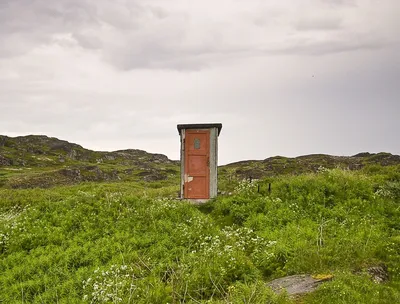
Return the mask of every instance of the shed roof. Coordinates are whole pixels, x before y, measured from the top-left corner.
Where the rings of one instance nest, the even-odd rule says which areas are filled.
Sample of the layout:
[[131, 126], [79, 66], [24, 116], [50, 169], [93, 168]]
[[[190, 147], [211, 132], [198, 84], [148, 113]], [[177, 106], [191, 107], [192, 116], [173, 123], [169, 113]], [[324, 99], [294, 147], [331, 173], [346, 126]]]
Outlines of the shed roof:
[[218, 128], [218, 136], [220, 133], [222, 128], [222, 124], [220, 123], [200, 123], [198, 124], [179, 124], [177, 125], [178, 133], [181, 134], [181, 130], [184, 129], [203, 129], [214, 128]]

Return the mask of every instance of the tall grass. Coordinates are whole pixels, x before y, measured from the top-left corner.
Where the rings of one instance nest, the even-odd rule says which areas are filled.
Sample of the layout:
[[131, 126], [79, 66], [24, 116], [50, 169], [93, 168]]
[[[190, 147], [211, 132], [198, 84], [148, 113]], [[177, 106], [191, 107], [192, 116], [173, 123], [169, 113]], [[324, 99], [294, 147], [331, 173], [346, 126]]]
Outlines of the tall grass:
[[[220, 196], [205, 205], [197, 206], [173, 199], [178, 189], [174, 186], [153, 187], [136, 183], [93, 184], [49, 189], [13, 190], [0, 190], [0, 302], [13, 303], [291, 303], [295, 301], [284, 295], [276, 295], [265, 285], [269, 280], [286, 275], [305, 273], [334, 275], [334, 280], [323, 285], [315, 292], [302, 299], [306, 303], [395, 303], [400, 296], [400, 233], [400, 180], [394, 171], [352, 172], [336, 169], [322, 170], [317, 174], [271, 178], [267, 180], [236, 183], [231, 195]], [[389, 281], [381, 284], [372, 281], [366, 269], [377, 265], [388, 268]], [[269, 182], [273, 191], [267, 192]]]

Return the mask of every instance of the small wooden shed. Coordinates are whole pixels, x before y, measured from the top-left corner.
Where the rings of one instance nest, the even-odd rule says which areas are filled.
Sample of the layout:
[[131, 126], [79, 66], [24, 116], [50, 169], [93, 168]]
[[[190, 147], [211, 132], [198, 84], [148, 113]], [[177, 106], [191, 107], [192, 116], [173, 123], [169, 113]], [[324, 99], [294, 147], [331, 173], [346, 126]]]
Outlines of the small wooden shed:
[[217, 176], [218, 154], [218, 137], [222, 128], [222, 123], [207, 123], [205, 124], [178, 124], [177, 128], [180, 135], [181, 148], [180, 152], [181, 170], [180, 198], [202, 202], [214, 197], [217, 195]]

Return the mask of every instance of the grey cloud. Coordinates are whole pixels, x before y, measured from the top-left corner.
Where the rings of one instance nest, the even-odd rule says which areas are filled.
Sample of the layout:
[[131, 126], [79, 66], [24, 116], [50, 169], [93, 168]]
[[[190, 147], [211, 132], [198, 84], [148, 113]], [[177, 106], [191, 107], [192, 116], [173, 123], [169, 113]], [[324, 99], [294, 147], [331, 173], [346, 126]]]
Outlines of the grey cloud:
[[[265, 27], [272, 32], [279, 23], [278, 18], [286, 19], [283, 10], [275, 8], [265, 9], [261, 15], [258, 11], [252, 11], [256, 16], [252, 23], [257, 27], [251, 30], [250, 23], [246, 24], [241, 20], [237, 20], [238, 26], [242, 25], [251, 35], [253, 31], [259, 31], [259, 37], [254, 41], [245, 31], [243, 36], [234, 37], [234, 30], [230, 28], [228, 24], [208, 22], [202, 29], [200, 23], [194, 32], [191, 26], [192, 21], [190, 15], [178, 11], [166, 13], [162, 10], [161, 17], [153, 8], [141, 7], [136, 12], [136, 16], [140, 21], [141, 26], [137, 27], [137, 23], [132, 23], [130, 28], [122, 24], [117, 25], [125, 30], [110, 38], [111, 34], [102, 37], [102, 50], [105, 60], [122, 70], [147, 69], [199, 70], [205, 67], [219, 65], [227, 59], [246, 57], [262, 56], [268, 54], [324, 55], [334, 53], [352, 51], [360, 49], [378, 49], [386, 46], [386, 40], [381, 36], [371, 33], [368, 29], [345, 29], [343, 23], [343, 19], [340, 13], [322, 11], [321, 15], [300, 18], [294, 25], [300, 35], [292, 34], [282, 37], [280, 41], [269, 40], [268, 31], [263, 34], [262, 30], [256, 28]], [[308, 37], [301, 34], [318, 30], [324, 34], [323, 38]], [[338, 5], [350, 5], [352, 1], [333, 1]], [[334, 34], [338, 31], [340, 35]]]
[[34, 1], [26, 0], [6, 0], [0, 8], [0, 37], [2, 41], [0, 48], [0, 57], [10, 57], [22, 55], [27, 52], [40, 45], [51, 43], [54, 34], [63, 33], [70, 33], [79, 28], [95, 23], [93, 16], [93, 7], [89, 5], [87, 0], [74, 0], [52, 1], [38, 0]]
[[115, 49], [107, 54], [107, 60], [118, 67], [123, 70], [140, 69], [169, 69], [185, 71], [184, 70], [194, 71], [199, 70], [205, 67], [217, 64], [218, 59], [222, 60], [220, 56], [228, 56], [229, 54], [240, 53], [240, 50], [218, 49], [210, 49], [200, 45], [198, 48], [192, 48], [174, 49], [172, 45], [162, 44], [156, 41], [147, 41], [134, 45], [136, 47]]
[[342, 26], [342, 18], [336, 17], [322, 16], [320, 16], [316, 18], [309, 18], [305, 19], [305, 18], [298, 20], [294, 25], [296, 29], [301, 31], [318, 30], [336, 30], [341, 28]]
[[320, 56], [324, 55], [361, 50], [375, 50], [383, 48], [387, 46], [389, 42], [379, 37], [372, 37], [361, 35], [354, 35], [354, 36], [338, 38], [322, 41], [307, 39], [301, 39], [296, 42], [292, 42], [287, 46], [281, 48], [266, 50], [267, 53], [301, 55], [305, 55], [309, 56], [316, 55]]
[[[327, 11], [321, 4], [344, 6], [355, 2], [350, 0], [315, 0], [315, 15], [309, 16], [299, 5], [299, 12], [293, 12], [288, 8], [271, 5], [264, 7], [253, 7], [246, 12], [247, 17], [228, 22], [199, 15], [181, 8], [172, 6], [167, 8], [157, 6], [142, 0], [122, 1], [100, 0], [62, 0], [58, 1], [36, 0], [8, 0], [0, 8], [0, 39], [5, 42], [0, 48], [0, 57], [8, 57], [22, 55], [40, 45], [62, 43], [53, 37], [58, 34], [66, 34], [71, 36], [79, 46], [86, 50], [98, 52], [106, 62], [121, 70], [148, 69], [199, 70], [206, 67], [218, 65], [225, 61], [249, 57], [279, 54], [320, 55], [364, 49], [377, 49], [386, 46], [386, 41], [381, 34], [371, 34], [371, 29], [345, 28], [343, 17], [338, 9], [333, 12]], [[317, 37], [311, 36], [313, 31], [318, 31], [323, 36]], [[163, 2], [149, 2], [160, 6]], [[293, 34], [291, 25], [297, 30]], [[300, 15], [299, 20], [293, 17]]]
[[83, 48], [90, 49], [101, 49], [103, 45], [102, 41], [99, 38], [94, 35], [87, 34], [83, 33], [75, 32], [72, 36]]
[[12, 0], [5, 3], [0, 8], [0, 37], [5, 42], [0, 48], [0, 57], [10, 57], [23, 55], [39, 45], [54, 43], [53, 35], [62, 34], [71, 34], [78, 44], [85, 49], [100, 49], [107, 61], [124, 70], [135, 68], [169, 68], [175, 65], [179, 68], [197, 69], [196, 60], [188, 58], [182, 60], [173, 60], [177, 56], [189, 57], [191, 52], [185, 44], [187, 17], [184, 13], [176, 13], [171, 16], [164, 8], [140, 4], [140, 1], [115, 1], [101, 0], [97, 1], [75, 0], [49, 1], [41, 0], [32, 1], [24, 0]]
[[349, 7], [353, 7], [357, 6], [357, 0], [318, 0], [320, 3], [328, 6], [332, 8]]
[[272, 6], [273, 7], [267, 7], [253, 11], [243, 13], [245, 20], [250, 20], [253, 24], [257, 26], [264, 27], [272, 25], [285, 13], [283, 9]]

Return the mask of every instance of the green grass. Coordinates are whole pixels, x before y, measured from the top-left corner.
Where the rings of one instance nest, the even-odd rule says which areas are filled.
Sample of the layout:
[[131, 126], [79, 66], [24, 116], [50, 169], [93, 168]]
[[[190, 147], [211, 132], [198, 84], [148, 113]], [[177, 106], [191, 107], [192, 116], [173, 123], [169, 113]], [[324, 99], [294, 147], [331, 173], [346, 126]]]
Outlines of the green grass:
[[[318, 173], [295, 176], [274, 177], [254, 182], [238, 181], [227, 175], [221, 175], [220, 188], [226, 193], [204, 205], [197, 206], [176, 200], [178, 185], [176, 176], [166, 180], [149, 183], [133, 181], [106, 183], [89, 183], [45, 189], [0, 189], [0, 303], [395, 303], [400, 297], [400, 173], [397, 167], [376, 167], [357, 172], [335, 169], [321, 169]], [[322, 285], [313, 293], [298, 299], [291, 299], [284, 295], [277, 296], [265, 285], [268, 281], [282, 276], [301, 273], [332, 274], [335, 279]], [[366, 269], [380, 264], [387, 268], [389, 280], [382, 284], [374, 283]]]

